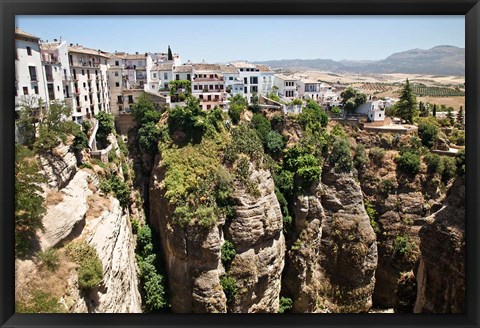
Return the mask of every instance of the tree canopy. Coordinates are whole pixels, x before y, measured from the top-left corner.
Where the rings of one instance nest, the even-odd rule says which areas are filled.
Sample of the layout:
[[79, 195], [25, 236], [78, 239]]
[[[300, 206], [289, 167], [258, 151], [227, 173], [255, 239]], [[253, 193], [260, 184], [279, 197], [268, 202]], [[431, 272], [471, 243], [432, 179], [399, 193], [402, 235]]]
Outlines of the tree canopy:
[[411, 85], [407, 79], [401, 91], [400, 100], [396, 103], [395, 107], [395, 111], [396, 115], [406, 121], [407, 123], [412, 124], [414, 118], [418, 116], [418, 109], [416, 97], [413, 93]]

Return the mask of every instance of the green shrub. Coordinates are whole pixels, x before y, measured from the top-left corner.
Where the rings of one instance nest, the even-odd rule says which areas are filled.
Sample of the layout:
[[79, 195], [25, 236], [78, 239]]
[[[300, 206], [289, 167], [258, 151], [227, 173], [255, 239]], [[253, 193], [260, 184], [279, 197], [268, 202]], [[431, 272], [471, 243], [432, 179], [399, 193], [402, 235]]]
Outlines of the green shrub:
[[292, 195], [294, 190], [294, 173], [288, 170], [285, 170], [280, 167], [275, 171], [274, 178], [275, 186], [280, 190], [287, 195]]
[[465, 174], [465, 150], [463, 149], [456, 154], [455, 158], [457, 170], [457, 174], [460, 176], [464, 176]]
[[79, 152], [88, 147], [88, 140], [87, 136], [82, 130], [78, 129], [78, 130], [75, 134], [75, 136], [72, 147], [73, 147], [74, 151], [75, 151]]
[[282, 135], [275, 131], [271, 131], [267, 134], [266, 139], [266, 148], [269, 152], [274, 153], [279, 153], [284, 147], [284, 141]]
[[375, 148], [371, 148], [369, 152], [369, 156], [375, 164], [380, 165], [383, 163], [383, 160], [386, 154], [386, 152], [384, 149], [377, 147], [373, 147]]
[[108, 193], [113, 192], [115, 196], [118, 200], [123, 209], [127, 208], [131, 202], [130, 196], [131, 194], [131, 190], [127, 183], [120, 178], [116, 175], [112, 175], [108, 178], [104, 178], [100, 180], [99, 187], [103, 192]]
[[44, 265], [51, 271], [56, 271], [58, 268], [60, 263], [58, 250], [57, 250], [53, 248], [51, 248], [39, 253], [37, 256], [38, 260]]
[[291, 310], [293, 306], [293, 302], [291, 298], [283, 297], [281, 297], [280, 300], [280, 304], [279, 308], [278, 313], [286, 313], [290, 311], [288, 310]]
[[262, 143], [254, 129], [249, 128], [246, 124], [242, 124], [232, 130], [232, 140], [230, 145], [226, 148], [225, 152], [224, 157], [227, 162], [233, 163], [237, 159], [238, 155], [242, 153], [249, 156], [250, 159], [256, 163], [260, 163], [263, 159], [263, 155], [264, 155]]
[[308, 127], [326, 127], [328, 123], [329, 118], [326, 112], [313, 100], [309, 99], [306, 106], [302, 111], [302, 112], [299, 116], [299, 122], [305, 129]]
[[255, 113], [252, 118], [251, 123], [256, 132], [263, 144], [266, 144], [267, 138], [267, 136], [271, 130], [271, 125], [270, 121], [261, 114], [259, 113]]
[[436, 174], [441, 174], [443, 170], [444, 169], [442, 160], [440, 156], [436, 154], [430, 153], [424, 156], [424, 160], [427, 165], [427, 170], [429, 173]]
[[140, 224], [138, 220], [134, 218], [131, 219], [132, 233], [134, 234], [138, 234], [140, 226]]
[[455, 158], [449, 157], [443, 157], [442, 160], [443, 166], [442, 175], [441, 173], [442, 180], [443, 182], [447, 182], [456, 176], [456, 162]]
[[402, 257], [409, 254], [413, 249], [413, 246], [408, 235], [404, 235], [400, 236], [397, 236], [394, 241], [393, 247], [393, 251], [395, 257], [396, 256]]
[[286, 235], [290, 232], [292, 226], [293, 220], [289, 212], [288, 205], [288, 203], [285, 197], [276, 185], [275, 190], [275, 194], [279, 203], [281, 210], [283, 218], [283, 230]]
[[372, 204], [366, 199], [364, 201], [364, 205], [366, 212], [369, 217], [370, 221], [370, 223], [374, 231], [374, 232], [378, 234], [380, 232], [376, 219], [378, 213], [377, 212]]
[[37, 230], [43, 228], [42, 220], [46, 210], [43, 204], [44, 203], [43, 190], [39, 185], [46, 180], [40, 172], [39, 166], [33, 152], [26, 147], [16, 144], [15, 147], [15, 250], [16, 256], [22, 257], [27, 255], [32, 249], [32, 241], [34, 240]]
[[61, 304], [55, 297], [48, 293], [38, 290], [32, 292], [32, 298], [26, 302], [16, 302], [15, 307], [15, 312], [20, 313], [65, 313], [66, 311]]
[[233, 243], [228, 240], [225, 240], [225, 241], [221, 248], [221, 259], [224, 266], [226, 267], [230, 264], [234, 257], [235, 257], [236, 253]]
[[400, 169], [406, 173], [412, 174], [415, 175], [420, 169], [420, 157], [416, 154], [407, 151], [400, 156], [397, 161], [398, 161], [398, 165]]
[[90, 290], [97, 287], [103, 279], [103, 268], [98, 256], [90, 261], [84, 261], [80, 267], [78, 273], [78, 282], [80, 289], [85, 290]]
[[96, 136], [96, 139], [102, 149], [106, 148], [108, 145], [108, 141], [107, 139], [108, 135], [115, 131], [114, 123], [114, 119], [113, 115], [103, 111], [100, 111], [95, 117], [98, 121], [98, 128]]
[[439, 130], [438, 124], [434, 118], [419, 118], [418, 133], [421, 139], [423, 145], [428, 148], [432, 148], [434, 146], [438, 136]]
[[333, 144], [333, 145], [329, 160], [331, 166], [334, 167], [336, 172], [350, 172], [353, 166], [353, 164], [349, 145], [347, 140], [343, 138], [338, 138]]
[[395, 187], [395, 183], [393, 180], [389, 179], [385, 179], [381, 181], [380, 186], [380, 191], [383, 195], [388, 196], [393, 191]]
[[66, 246], [66, 253], [67, 257], [79, 264], [78, 279], [79, 288], [86, 291], [90, 290], [97, 287], [103, 279], [103, 269], [102, 264], [95, 249], [84, 241], [83, 243], [71, 243]]
[[355, 149], [355, 154], [353, 159], [353, 163], [357, 170], [363, 170], [368, 161], [368, 158], [365, 150], [365, 146], [360, 144], [358, 144]]
[[[285, 151], [284, 162], [284, 170], [292, 173], [284, 173], [283, 176], [287, 179], [293, 172], [294, 180], [294, 191], [300, 191], [311, 186], [314, 182], [319, 180], [321, 172], [319, 160], [306, 149], [296, 145], [290, 148]], [[280, 190], [287, 192], [286, 188]], [[288, 180], [284, 181], [288, 183]]]
[[138, 139], [140, 148], [144, 151], [150, 154], [155, 154], [158, 150], [158, 143], [161, 136], [161, 131], [157, 124], [153, 122], [147, 122], [141, 126], [138, 130]]
[[223, 275], [220, 279], [220, 283], [227, 299], [227, 302], [230, 303], [234, 300], [235, 297], [238, 292], [238, 289], [236, 285], [236, 279], [227, 275]]

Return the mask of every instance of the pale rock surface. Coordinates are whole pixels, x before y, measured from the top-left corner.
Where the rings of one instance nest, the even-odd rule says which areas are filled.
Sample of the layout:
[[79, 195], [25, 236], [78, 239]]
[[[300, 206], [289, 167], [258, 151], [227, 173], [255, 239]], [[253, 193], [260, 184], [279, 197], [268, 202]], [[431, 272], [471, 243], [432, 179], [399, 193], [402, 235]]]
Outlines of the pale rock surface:
[[273, 179], [269, 171], [251, 168], [251, 181], [258, 181], [258, 189], [261, 194], [257, 197], [250, 196], [242, 187], [237, 186], [233, 196], [235, 204], [234, 208], [235, 216], [226, 226], [225, 238], [232, 242], [236, 250], [236, 254], [228, 271], [228, 275], [236, 279], [238, 292], [229, 308], [229, 312], [248, 313], [277, 313], [279, 306], [279, 298], [281, 287], [281, 276], [284, 265], [285, 241], [282, 233], [283, 225], [283, 219], [279, 204], [274, 191]]
[[65, 145], [61, 145], [53, 150], [50, 154], [46, 154], [39, 156], [39, 162], [42, 170], [47, 179], [48, 188], [57, 189], [57, 190], [61, 189], [67, 185], [77, 171], [77, 160], [74, 153], [69, 150], [70, 146]]
[[414, 313], [463, 313], [465, 309], [465, 190], [465, 178], [457, 178], [450, 189], [444, 206], [438, 211], [427, 218], [427, 222], [421, 229], [419, 233], [421, 254], [419, 267], [416, 274], [417, 282], [417, 297], [414, 309]]
[[92, 192], [88, 186], [88, 181], [90, 174], [84, 170], [79, 170], [70, 181], [66, 187], [60, 190], [63, 195], [63, 200], [58, 204], [47, 207], [47, 212], [42, 221], [43, 222], [44, 230], [37, 233], [38, 238], [40, 242], [41, 249], [45, 250], [58, 244], [70, 235], [76, 226], [84, 223], [85, 215], [88, 209], [87, 198]]
[[[96, 249], [103, 266], [104, 277], [100, 286], [83, 297], [78, 297], [72, 308], [72, 312], [109, 313], [141, 313], [141, 299], [138, 287], [139, 283], [135, 261], [134, 240], [131, 230], [128, 215], [123, 212], [116, 198], [110, 197], [110, 209], [105, 211], [97, 218], [92, 219], [86, 232], [81, 238], [86, 237], [85, 241]], [[76, 283], [75, 278], [72, 283]]]

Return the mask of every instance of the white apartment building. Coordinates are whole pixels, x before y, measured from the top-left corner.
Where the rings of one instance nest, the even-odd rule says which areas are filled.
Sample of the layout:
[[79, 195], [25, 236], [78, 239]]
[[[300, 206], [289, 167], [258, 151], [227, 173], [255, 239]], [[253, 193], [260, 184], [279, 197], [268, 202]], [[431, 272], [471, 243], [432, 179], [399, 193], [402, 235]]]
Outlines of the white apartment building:
[[306, 99], [311, 99], [317, 101], [319, 101], [322, 97], [321, 84], [322, 83], [315, 80], [311, 79], [307, 77], [300, 77], [300, 78], [296, 80], [296, 83], [298, 92], [298, 96], [303, 98]]
[[90, 118], [96, 115], [100, 111], [111, 112], [110, 103], [110, 96], [108, 88], [108, 80], [107, 75], [109, 54], [103, 51], [84, 47], [80, 45], [75, 45], [71, 44], [68, 48], [68, 57], [71, 74], [73, 80], [74, 106], [74, 112], [76, 116]]
[[212, 109], [217, 106], [223, 109], [227, 105], [225, 88], [224, 77], [221, 73], [221, 65], [201, 63], [202, 64], [193, 64], [192, 75], [192, 96], [200, 100], [200, 104], [203, 110], [207, 110]]
[[156, 71], [159, 77], [160, 82], [159, 87], [160, 90], [165, 89], [163, 90], [168, 90], [168, 83], [174, 79], [173, 76], [173, 63], [169, 62], [167, 63], [163, 63], [157, 64], [152, 67], [152, 71]]
[[247, 62], [235, 62], [230, 64], [237, 68], [239, 73], [239, 78], [243, 81], [243, 85], [244, 90], [243, 91], [244, 95], [247, 99], [248, 103], [251, 103], [251, 99], [254, 94], [258, 94], [260, 90], [260, 72], [259, 68], [255, 65]]
[[376, 100], [378, 101], [369, 101], [365, 103], [358, 106], [355, 110], [356, 113], [359, 114], [367, 115], [368, 119], [370, 122], [379, 121], [383, 121], [385, 118], [385, 102], [381, 100]]
[[260, 94], [265, 95], [271, 92], [274, 85], [275, 73], [268, 67], [264, 65], [256, 65], [259, 70], [260, 74], [260, 85], [259, 90]]
[[71, 79], [68, 78], [70, 75], [68, 63], [68, 47], [66, 42], [54, 40], [54, 42], [41, 43], [40, 46], [42, 61], [46, 77], [46, 86], [50, 102], [53, 99], [62, 101], [65, 100], [67, 104], [73, 108], [73, 99], [71, 91], [71, 84], [70, 86]]
[[38, 106], [38, 99], [42, 99], [47, 107], [49, 99], [46, 87], [46, 79], [41, 54], [39, 42], [40, 38], [16, 28], [15, 33], [15, 49], [16, 53], [15, 64], [15, 109], [17, 116], [22, 104], [26, 102], [34, 106]]
[[279, 96], [289, 99], [292, 99], [298, 97], [297, 87], [295, 78], [290, 76], [286, 76], [282, 74], [275, 74], [274, 85], [278, 88], [277, 91]]
[[228, 95], [232, 97], [237, 94], [244, 95], [244, 88], [243, 79], [240, 78], [240, 74], [238, 69], [234, 66], [230, 65], [221, 65], [221, 73], [224, 77], [225, 89]]

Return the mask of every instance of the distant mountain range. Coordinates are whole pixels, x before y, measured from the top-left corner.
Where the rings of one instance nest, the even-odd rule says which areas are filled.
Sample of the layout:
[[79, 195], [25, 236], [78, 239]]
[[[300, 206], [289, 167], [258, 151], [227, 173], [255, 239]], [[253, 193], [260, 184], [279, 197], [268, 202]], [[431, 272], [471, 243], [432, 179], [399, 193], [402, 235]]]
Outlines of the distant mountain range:
[[312, 70], [348, 73], [405, 73], [418, 74], [441, 75], [448, 75], [465, 76], [465, 48], [461, 48], [447, 45], [440, 45], [427, 50], [421, 49], [414, 49], [393, 54], [382, 60], [365, 60], [361, 61], [349, 60], [336, 61], [329, 59], [290, 59], [263, 61], [257, 61], [256, 64], [265, 64], [273, 69], [280, 68], [297, 71]]

